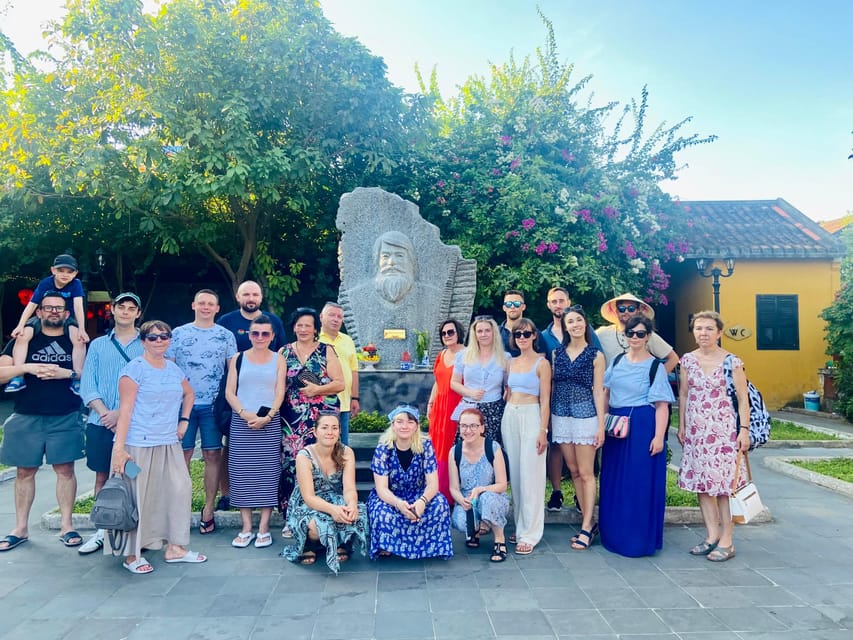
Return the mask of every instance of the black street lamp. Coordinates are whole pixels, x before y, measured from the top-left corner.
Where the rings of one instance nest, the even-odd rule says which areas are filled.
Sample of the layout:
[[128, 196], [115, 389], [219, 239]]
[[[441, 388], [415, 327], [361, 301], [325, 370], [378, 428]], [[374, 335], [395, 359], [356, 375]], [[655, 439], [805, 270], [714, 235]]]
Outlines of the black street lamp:
[[[724, 262], [727, 272], [723, 273], [721, 268], [714, 266], [714, 259], [700, 258], [696, 258], [696, 266], [699, 273], [702, 277], [709, 278], [713, 278], [712, 282], [714, 301], [714, 311], [718, 313], [720, 312], [719, 294], [720, 290], [720, 277], [729, 277], [733, 274], [735, 263], [735, 259], [731, 257], [724, 259]], [[705, 271], [708, 267], [712, 267], [709, 274]]]

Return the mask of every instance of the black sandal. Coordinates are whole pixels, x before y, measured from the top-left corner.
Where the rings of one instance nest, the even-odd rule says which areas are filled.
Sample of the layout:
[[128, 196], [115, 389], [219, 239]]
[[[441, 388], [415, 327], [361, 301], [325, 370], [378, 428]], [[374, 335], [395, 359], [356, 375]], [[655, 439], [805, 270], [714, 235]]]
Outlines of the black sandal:
[[[582, 529], [577, 536], [572, 539], [571, 546], [572, 550], [585, 551], [592, 545], [596, 533]], [[581, 536], [586, 536], [588, 541], [588, 542], [581, 541]]]
[[216, 525], [215, 520], [212, 514], [209, 520], [203, 520], [203, 509], [200, 514], [199, 533], [203, 535], [214, 533], [216, 529]]
[[474, 536], [466, 539], [465, 545], [469, 548], [475, 549], [480, 547], [480, 539], [478, 534]]
[[507, 554], [507, 545], [503, 542], [495, 542], [493, 548], [492, 556], [490, 557], [490, 561], [496, 563], [502, 562], [506, 560]]
[[337, 556], [339, 563], [344, 563], [348, 561], [352, 553], [352, 543], [344, 543], [337, 548]]

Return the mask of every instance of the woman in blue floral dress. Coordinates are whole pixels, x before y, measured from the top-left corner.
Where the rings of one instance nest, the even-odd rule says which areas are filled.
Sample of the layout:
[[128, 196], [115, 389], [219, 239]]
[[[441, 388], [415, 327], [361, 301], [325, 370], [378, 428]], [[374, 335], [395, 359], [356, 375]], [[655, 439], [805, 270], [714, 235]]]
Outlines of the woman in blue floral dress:
[[319, 553], [325, 551], [326, 564], [335, 574], [339, 571], [340, 563], [348, 560], [352, 552], [354, 540], [360, 542], [363, 556], [367, 545], [368, 521], [365, 505], [358, 502], [355, 478], [355, 459], [353, 451], [340, 441], [340, 419], [336, 413], [324, 413], [319, 418], [315, 427], [317, 442], [301, 450], [297, 455], [297, 485], [290, 499], [287, 521], [295, 539], [295, 544], [285, 546], [282, 555], [292, 562], [313, 565]]
[[[306, 446], [316, 441], [314, 427], [321, 411], [335, 411], [339, 409], [338, 393], [345, 387], [341, 366], [333, 347], [318, 341], [320, 321], [316, 310], [301, 306], [291, 315], [291, 327], [296, 337], [295, 341], [284, 346], [280, 352], [286, 360], [287, 389], [284, 403], [281, 408], [282, 424], [282, 472], [279, 487], [279, 504], [281, 512], [286, 518], [288, 503], [296, 482], [296, 454]], [[284, 535], [290, 537], [285, 526]]]
[[413, 559], [436, 557], [450, 558], [453, 554], [450, 527], [449, 506], [445, 497], [438, 492], [437, 462], [431, 441], [422, 435], [419, 428], [419, 412], [415, 407], [400, 405], [388, 415], [391, 424], [380, 440], [371, 464], [375, 487], [368, 498], [368, 511], [371, 530], [370, 559], [392, 555]]

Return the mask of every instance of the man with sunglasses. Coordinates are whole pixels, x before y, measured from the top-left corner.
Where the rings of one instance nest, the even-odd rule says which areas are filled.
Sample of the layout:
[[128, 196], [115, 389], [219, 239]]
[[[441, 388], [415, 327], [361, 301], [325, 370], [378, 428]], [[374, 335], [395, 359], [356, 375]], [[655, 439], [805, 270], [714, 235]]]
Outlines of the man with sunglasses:
[[165, 356], [174, 360], [187, 377], [195, 395], [195, 399], [187, 429], [182, 440], [184, 455], [188, 466], [194, 451], [197, 433], [201, 432], [201, 444], [205, 467], [204, 473], [205, 505], [201, 512], [199, 532], [204, 535], [215, 531], [214, 504], [220, 480], [220, 470], [222, 458], [222, 434], [215, 420], [214, 404], [220, 391], [221, 382], [227, 371], [227, 362], [238, 352], [233, 332], [213, 322], [220, 308], [218, 294], [209, 289], [202, 289], [195, 294], [193, 301], [194, 321], [174, 329], [171, 343]]
[[52, 465], [56, 474], [56, 493], [61, 515], [60, 539], [66, 547], [76, 547], [82, 544], [82, 537], [72, 527], [72, 511], [77, 489], [74, 461], [84, 456], [84, 438], [80, 412], [81, 400], [70, 390], [69, 381], [78, 377], [79, 372], [74, 371], [72, 361], [73, 344], [63, 328], [69, 313], [65, 300], [58, 292], [46, 292], [36, 312], [42, 326], [29, 342], [25, 364], [14, 366], [11, 354], [14, 342], [10, 342], [0, 358], [0, 383], [5, 383], [17, 375], [26, 377], [27, 386], [16, 394], [14, 412], [4, 423], [4, 437], [0, 450], [0, 463], [17, 467], [15, 483], [15, 526], [10, 534], [0, 540], [0, 553], [11, 550], [28, 540], [28, 520], [35, 494], [35, 476], [43, 462]]
[[[520, 350], [511, 348], [510, 343], [510, 337], [515, 327], [523, 317], [523, 313], [526, 308], [524, 294], [518, 290], [509, 290], [504, 293], [503, 308], [507, 319], [499, 327], [505, 351], [509, 353], [514, 357], [520, 356]], [[541, 340], [537, 342], [536, 352], [540, 353], [547, 354], [547, 349], [545, 345], [545, 341]]]
[[340, 362], [344, 378], [345, 388], [338, 395], [340, 402], [340, 438], [344, 445], [348, 444], [349, 425], [350, 417], [355, 417], [359, 411], [359, 390], [358, 363], [355, 344], [351, 338], [340, 331], [343, 323], [344, 317], [343, 307], [335, 302], [327, 302], [322, 309], [319, 316], [321, 325], [319, 336], [319, 341], [333, 346]]
[[[633, 295], [626, 293], [605, 302], [601, 308], [601, 314], [604, 319], [610, 321], [611, 325], [597, 329], [596, 334], [599, 339], [608, 365], [618, 354], [628, 352], [628, 340], [624, 332], [625, 323], [632, 317], [641, 314], [650, 319], [654, 319], [654, 311], [649, 305]], [[651, 334], [647, 347], [648, 351], [655, 357], [663, 360], [667, 373], [673, 371], [678, 363], [679, 359], [673, 348], [655, 332]]]
[[[106, 335], [96, 338], [90, 345], [81, 377], [81, 398], [89, 410], [86, 426], [86, 449], [87, 467], [95, 472], [94, 496], [97, 495], [109, 477], [113, 444], [118, 416], [119, 398], [118, 385], [121, 372], [129, 361], [143, 354], [143, 349], [136, 323], [141, 314], [141, 300], [135, 293], [125, 292], [117, 295], [113, 300], [111, 309], [114, 326]], [[80, 555], [90, 554], [103, 549], [105, 530], [99, 529], [77, 550]]]

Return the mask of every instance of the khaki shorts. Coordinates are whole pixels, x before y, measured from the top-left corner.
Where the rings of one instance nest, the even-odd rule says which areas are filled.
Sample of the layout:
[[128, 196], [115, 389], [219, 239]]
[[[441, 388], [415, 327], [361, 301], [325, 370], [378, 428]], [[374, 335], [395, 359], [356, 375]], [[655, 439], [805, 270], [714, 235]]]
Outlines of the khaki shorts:
[[47, 415], [19, 414], [14, 413], [8, 417], [4, 424], [4, 436], [0, 451], [0, 463], [14, 467], [36, 468], [44, 464], [62, 464], [71, 462], [84, 457], [84, 431], [80, 412], [75, 411], [61, 416]]

